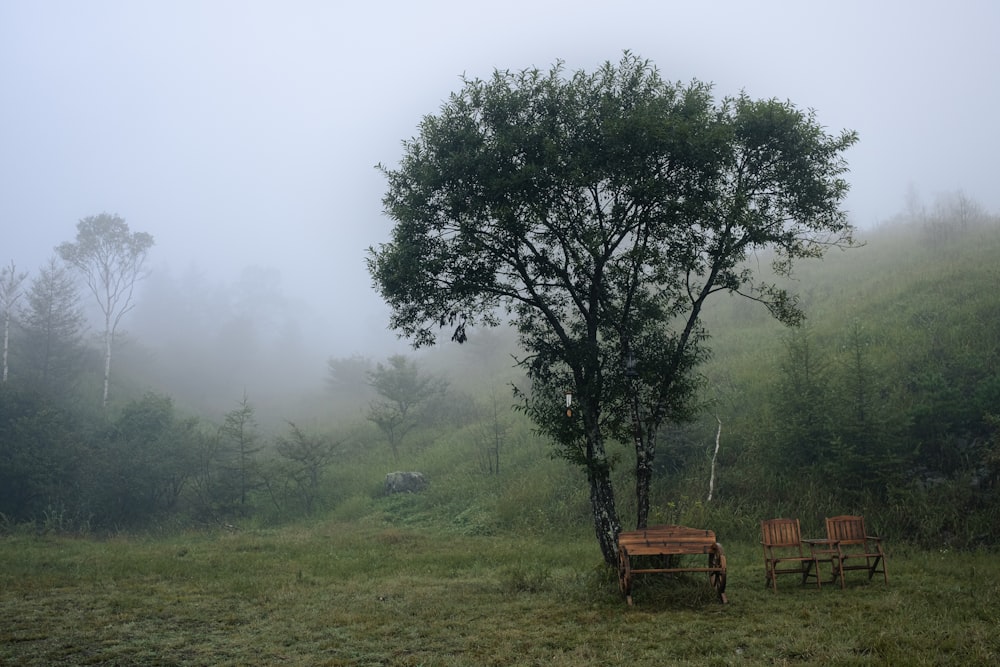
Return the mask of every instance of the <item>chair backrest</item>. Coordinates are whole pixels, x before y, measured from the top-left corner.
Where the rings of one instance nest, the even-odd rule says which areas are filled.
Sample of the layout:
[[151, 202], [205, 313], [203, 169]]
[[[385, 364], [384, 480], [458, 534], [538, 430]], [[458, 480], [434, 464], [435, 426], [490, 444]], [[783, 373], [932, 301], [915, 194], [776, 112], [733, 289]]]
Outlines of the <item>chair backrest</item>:
[[777, 547], [801, 547], [801, 540], [800, 525], [798, 519], [773, 519], [761, 521], [762, 541], [765, 545]]
[[843, 544], [865, 544], [866, 532], [863, 516], [844, 515], [825, 519], [827, 538], [831, 540], [836, 540]]

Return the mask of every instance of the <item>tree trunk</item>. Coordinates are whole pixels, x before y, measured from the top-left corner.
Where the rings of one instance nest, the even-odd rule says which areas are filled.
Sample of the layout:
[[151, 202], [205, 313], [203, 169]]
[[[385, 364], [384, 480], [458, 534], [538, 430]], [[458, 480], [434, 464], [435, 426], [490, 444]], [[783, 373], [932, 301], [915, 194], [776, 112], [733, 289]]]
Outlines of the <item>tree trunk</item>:
[[711, 468], [708, 494], [706, 502], [711, 502], [713, 495], [715, 483], [715, 479], [717, 456], [719, 451], [722, 426], [721, 420], [717, 415], [718, 428], [715, 443], [715, 447], [711, 461]]
[[610, 469], [601, 439], [595, 431], [591, 430], [588, 434], [588, 459], [587, 472], [590, 489], [590, 500], [596, 536], [605, 562], [612, 567], [617, 567], [618, 559], [617, 537], [622, 530], [616, 507], [614, 490], [610, 475]]
[[105, 333], [105, 350], [104, 379], [102, 405], [103, 408], [107, 408], [109, 395], [109, 389], [111, 366], [113, 333], [108, 323]]
[[3, 366], [2, 371], [2, 383], [6, 384], [8, 377], [8, 357], [9, 341], [10, 319], [10, 315], [9, 311], [5, 313], [4, 322], [3, 352], [2, 354], [3, 358], [2, 362]]
[[655, 444], [654, 437], [650, 432], [644, 440], [640, 432], [637, 436], [635, 444], [636, 452], [635, 489], [637, 506], [636, 529], [643, 529], [647, 527], [648, 518], [650, 510], [650, 489], [653, 476], [653, 464], [655, 457]]
[[616, 511], [613, 487], [607, 469], [601, 472], [595, 471], [589, 472], [590, 492], [590, 498], [595, 530], [598, 541], [605, 563], [612, 567], [617, 567], [618, 560], [617, 537], [621, 530], [621, 526]]

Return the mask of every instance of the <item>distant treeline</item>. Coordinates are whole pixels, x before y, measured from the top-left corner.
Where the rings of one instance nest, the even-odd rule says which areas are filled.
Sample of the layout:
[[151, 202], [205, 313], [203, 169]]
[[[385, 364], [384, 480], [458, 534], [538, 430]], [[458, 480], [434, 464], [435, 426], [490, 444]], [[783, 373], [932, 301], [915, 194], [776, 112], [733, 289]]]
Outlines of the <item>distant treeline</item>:
[[[652, 520], [712, 524], [720, 533], [749, 535], [762, 517], [794, 514], [808, 523], [836, 513], [864, 512], [881, 533], [918, 543], [966, 547], [998, 541], [1000, 464], [1000, 221], [958, 196], [928, 211], [917, 209], [866, 233], [865, 245], [801, 265], [794, 285], [809, 318], [801, 329], [785, 329], [741, 299], [721, 300], [705, 314], [713, 356], [705, 365], [704, 409], [696, 422], [671, 426], [661, 437]], [[221, 524], [248, 520], [287, 521], [325, 511], [370, 512], [380, 493], [379, 477], [397, 467], [430, 471], [430, 499], [422, 510], [482, 531], [504, 526], [587, 524], [585, 486], [547, 456], [550, 450], [510, 408], [509, 384], [517, 381], [504, 333], [474, 332], [467, 345], [438, 347], [415, 362], [397, 356], [382, 364], [359, 356], [328, 361], [328, 384], [298, 403], [295, 421], [260, 429], [253, 397], [228, 401], [233, 408], [214, 423], [180, 410], [192, 397], [127, 389], [159, 385], [134, 359], [118, 382], [117, 399], [106, 409], [100, 408], [100, 354], [81, 337], [81, 318], [71, 306], [63, 320], [23, 319], [11, 328], [12, 370], [0, 389], [0, 530], [28, 526], [46, 530], [93, 532]], [[36, 298], [73, 306], [75, 296], [54, 264]], [[616, 450], [617, 476], [630, 474], [629, 447]], [[713, 499], [706, 496], [713, 462], [715, 475]], [[425, 393], [417, 399], [400, 391], [408, 386]]]

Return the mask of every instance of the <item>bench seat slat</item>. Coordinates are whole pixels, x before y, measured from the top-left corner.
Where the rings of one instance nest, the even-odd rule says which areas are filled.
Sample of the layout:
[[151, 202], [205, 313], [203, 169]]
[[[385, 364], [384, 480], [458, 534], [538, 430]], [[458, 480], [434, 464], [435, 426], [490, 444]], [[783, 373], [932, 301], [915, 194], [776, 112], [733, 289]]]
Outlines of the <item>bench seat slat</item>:
[[701, 555], [716, 552], [714, 545], [690, 546], [678, 546], [636, 545], [623, 548], [626, 553], [631, 556], [666, 555]]

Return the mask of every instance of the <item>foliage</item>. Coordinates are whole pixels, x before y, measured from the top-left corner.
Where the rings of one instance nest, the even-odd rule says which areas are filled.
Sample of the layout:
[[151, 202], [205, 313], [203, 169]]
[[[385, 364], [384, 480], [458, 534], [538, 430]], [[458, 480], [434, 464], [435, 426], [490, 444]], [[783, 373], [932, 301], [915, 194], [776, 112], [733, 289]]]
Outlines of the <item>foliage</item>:
[[77, 289], [68, 271], [53, 258], [43, 267], [32, 281], [26, 295], [26, 302], [19, 311], [23, 337], [20, 357], [24, 366], [22, 375], [32, 384], [49, 394], [67, 394], [78, 380], [85, 353], [83, 337], [86, 325]]
[[238, 406], [225, 415], [224, 422], [218, 432], [224, 474], [222, 478], [222, 493], [229, 496], [227, 501], [237, 508], [238, 512], [245, 515], [249, 512], [249, 493], [261, 484], [257, 458], [260, 448], [254, 408], [245, 393]]
[[323, 487], [322, 483], [325, 470], [332, 463], [337, 450], [337, 444], [322, 436], [309, 434], [293, 423], [289, 421], [289, 435], [277, 438], [276, 451], [284, 462], [281, 472], [285, 482], [291, 487], [291, 492], [301, 501], [302, 511], [309, 517], [315, 512]]
[[[386, 212], [396, 221], [391, 241], [369, 251], [369, 268], [376, 286], [392, 309], [390, 324], [419, 346], [434, 343], [437, 327], [450, 327], [454, 341], [464, 342], [472, 324], [497, 325], [505, 313], [518, 331], [532, 390], [523, 395], [523, 409], [565, 457], [583, 467], [590, 487], [596, 533], [607, 562], [616, 562], [615, 537], [620, 528], [606, 439], [635, 442], [637, 525], [646, 525], [658, 427], [690, 416], [697, 386], [694, 370], [707, 356], [700, 314], [707, 299], [716, 292], [738, 292], [764, 304], [778, 320], [794, 324], [802, 318], [793, 296], [775, 283], [761, 282], [744, 262], [750, 254], [773, 247], [775, 273], [787, 275], [796, 259], [820, 256], [829, 244], [850, 243], [852, 228], [837, 206], [847, 191], [841, 154], [857, 140], [852, 132], [829, 137], [811, 114], [774, 100], [754, 101], [744, 95], [716, 104], [706, 83], [671, 84], [648, 62], [627, 53], [618, 64], [566, 77], [560, 64], [548, 71], [498, 72], [489, 81], [469, 80], [438, 114], [423, 118], [418, 137], [405, 143], [400, 168], [387, 170]], [[577, 407], [567, 420], [558, 401], [569, 390]]]
[[403, 355], [392, 355], [386, 364], [378, 363], [374, 369], [368, 373], [368, 382], [380, 398], [372, 402], [368, 414], [368, 419], [377, 425], [388, 440], [394, 459], [399, 460], [399, 445], [405, 435], [421, 422], [422, 416], [419, 411], [435, 397], [444, 393], [448, 384], [443, 379], [420, 373], [416, 362]]
[[[807, 327], [783, 338], [761, 323], [750, 321], [736, 309], [710, 314], [721, 335], [716, 340], [717, 357], [705, 366], [713, 387], [727, 398], [716, 405], [727, 422], [728, 449], [721, 500], [731, 503], [754, 495], [769, 499], [761, 513], [779, 512], [819, 517], [842, 511], [860, 511], [879, 516], [892, 533], [930, 545], [973, 546], [994, 540], [988, 527], [998, 513], [996, 465], [992, 458], [997, 426], [990, 419], [1000, 398], [997, 381], [1000, 353], [994, 333], [1000, 325], [1000, 310], [990, 286], [1000, 277], [993, 258], [1000, 250], [1000, 225], [994, 222], [921, 218], [897, 221], [869, 234], [862, 249], [828, 256], [823, 265], [810, 266], [799, 275], [811, 318]], [[925, 235], [928, 223], [937, 231], [932, 238]], [[711, 424], [704, 420], [702, 439]]]
[[178, 418], [169, 397], [148, 392], [140, 398], [129, 402], [99, 440], [95, 439], [86, 468], [92, 483], [88, 485], [87, 504], [94, 514], [97, 527], [136, 528], [142, 527], [177, 510], [179, 501], [191, 474], [194, 451], [199, 436], [196, 420]]
[[15, 524], [38, 519], [53, 508], [79, 511], [78, 499], [74, 494], [78, 479], [78, 472], [86, 460], [85, 449], [76, 432], [79, 428], [72, 415], [37, 391], [4, 385], [0, 390], [0, 514]]

